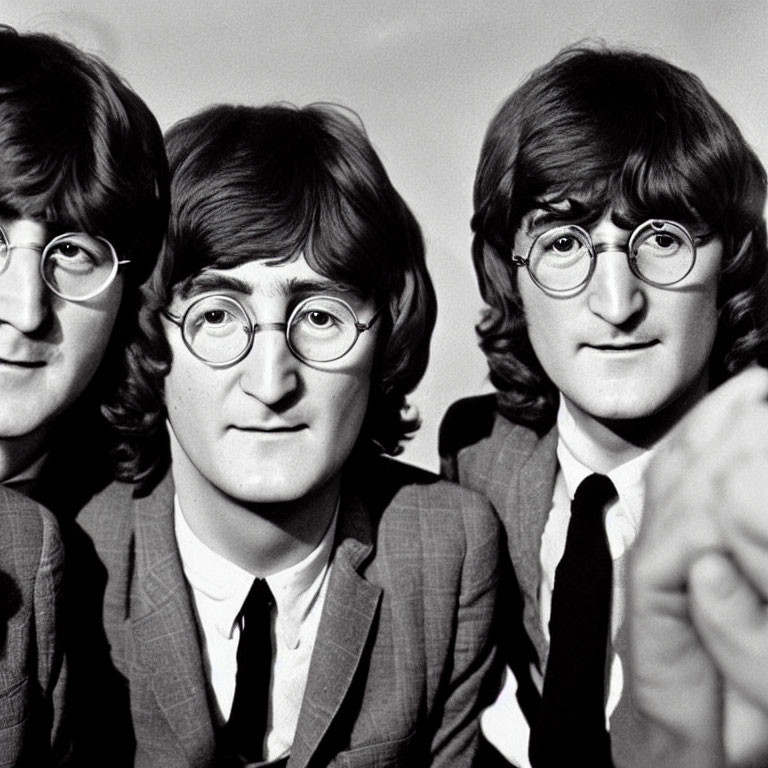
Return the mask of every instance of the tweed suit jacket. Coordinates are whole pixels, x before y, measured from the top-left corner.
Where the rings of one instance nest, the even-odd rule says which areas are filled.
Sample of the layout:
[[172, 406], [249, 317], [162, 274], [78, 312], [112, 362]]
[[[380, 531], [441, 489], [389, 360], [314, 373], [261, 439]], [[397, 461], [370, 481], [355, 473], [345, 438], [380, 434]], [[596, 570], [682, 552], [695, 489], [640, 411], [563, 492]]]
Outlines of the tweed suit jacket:
[[[388, 766], [442, 766], [454, 768], [473, 765], [478, 742], [478, 714], [497, 694], [501, 665], [492, 641], [501, 527], [488, 503], [478, 495], [399, 462], [381, 459], [359, 465], [344, 476], [331, 574], [288, 768]], [[94, 498], [78, 517], [92, 558], [85, 581], [99, 602], [112, 670], [103, 667], [97, 679], [105, 684], [100, 695], [80, 696], [80, 703], [101, 702], [86, 718], [99, 720], [99, 734], [86, 733], [92, 757], [79, 757], [75, 765], [97, 764], [102, 755], [92, 753], [99, 737], [113, 764], [163, 768], [198, 768], [215, 765], [215, 730], [203, 668], [200, 635], [173, 534], [173, 483], [169, 474], [147, 495], [138, 497], [129, 486], [116, 483]]]
[[51, 764], [51, 752], [55, 726], [51, 702], [53, 690], [61, 670], [61, 648], [58, 630], [59, 604], [63, 566], [63, 549], [55, 520], [47, 510], [19, 493], [0, 486], [0, 766], [28, 766], [38, 768]]
[[[500, 592], [503, 615], [505, 656], [519, 683], [518, 698], [526, 717], [533, 717], [540, 698], [531, 676], [531, 663], [542, 675], [546, 665], [548, 646], [541, 625], [539, 598], [541, 578], [540, 553], [543, 534], [551, 507], [558, 467], [556, 452], [558, 437], [555, 425], [540, 434], [525, 426], [513, 423], [497, 412], [495, 394], [459, 400], [448, 409], [440, 430], [440, 450], [442, 474], [468, 488], [484, 493], [496, 510], [505, 528], [508, 559], [503, 565], [507, 576]], [[640, 752], [635, 746], [643, 740], [642, 725], [625, 682], [621, 700], [611, 716], [610, 727], [613, 760], [617, 768], [643, 765]], [[627, 634], [624, 625], [619, 630], [613, 646], [625, 663], [629, 658]]]

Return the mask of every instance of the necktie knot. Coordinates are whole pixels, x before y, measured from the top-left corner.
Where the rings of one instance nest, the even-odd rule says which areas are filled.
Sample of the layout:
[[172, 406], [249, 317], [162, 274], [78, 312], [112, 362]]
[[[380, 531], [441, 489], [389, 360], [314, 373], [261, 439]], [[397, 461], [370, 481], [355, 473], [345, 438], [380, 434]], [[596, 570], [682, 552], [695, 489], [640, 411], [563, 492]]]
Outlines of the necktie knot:
[[251, 622], [255, 619], [262, 620], [266, 617], [268, 618], [274, 603], [274, 599], [267, 583], [265, 579], [256, 578], [253, 583], [248, 593], [238, 616], [238, 620], [243, 628], [250, 618]]
[[605, 475], [595, 473], [586, 477], [579, 485], [574, 496], [572, 507], [572, 516], [582, 516], [586, 514], [595, 515], [599, 514], [601, 518], [606, 505], [617, 498], [617, 491], [612, 481]]

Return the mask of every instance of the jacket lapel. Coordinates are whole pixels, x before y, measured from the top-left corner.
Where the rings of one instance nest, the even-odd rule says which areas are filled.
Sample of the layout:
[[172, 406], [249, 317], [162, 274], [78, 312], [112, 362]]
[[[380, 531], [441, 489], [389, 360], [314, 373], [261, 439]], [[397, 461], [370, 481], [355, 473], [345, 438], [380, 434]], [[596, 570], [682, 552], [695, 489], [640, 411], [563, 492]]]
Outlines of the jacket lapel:
[[[176, 543], [173, 522], [174, 487], [169, 473], [151, 495], [134, 501], [136, 541], [136, 570], [131, 598], [132, 633], [135, 641], [136, 662], [151, 675], [153, 693], [167, 724], [180, 743], [191, 764], [203, 764], [212, 759], [215, 749], [214, 731], [207, 694], [198, 630]], [[155, 727], [158, 733], [162, 727], [159, 722]]]
[[533, 449], [519, 468], [516, 480], [508, 481], [509, 491], [507, 507], [510, 512], [507, 525], [509, 550], [524, 600], [524, 621], [528, 635], [534, 643], [541, 661], [546, 658], [546, 642], [540, 623], [539, 607], [540, 559], [541, 541], [551, 506], [557, 469], [557, 431], [554, 427], [534, 444]]
[[310, 666], [307, 684], [289, 762], [289, 768], [304, 768], [309, 762], [339, 711], [361, 661], [378, 608], [382, 590], [366, 581], [357, 571], [373, 550], [371, 520], [360, 500], [354, 497], [347, 499], [343, 497], [337, 525], [336, 545], [325, 603]]

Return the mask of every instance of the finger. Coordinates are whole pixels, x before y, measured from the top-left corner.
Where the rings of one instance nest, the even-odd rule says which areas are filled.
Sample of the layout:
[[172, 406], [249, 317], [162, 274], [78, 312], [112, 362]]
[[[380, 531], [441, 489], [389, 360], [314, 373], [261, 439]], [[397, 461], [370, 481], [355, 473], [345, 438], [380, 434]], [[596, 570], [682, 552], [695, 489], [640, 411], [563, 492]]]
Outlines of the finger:
[[632, 587], [628, 595], [628, 615], [630, 634], [629, 679], [630, 695], [642, 717], [645, 730], [643, 743], [647, 750], [642, 757], [647, 764], [671, 765], [698, 768], [724, 766], [721, 685], [720, 676], [711, 658], [706, 652], [690, 619], [686, 592], [677, 589], [665, 590], [636, 579], [636, 572], [631, 571]]
[[726, 555], [712, 551], [701, 556], [692, 566], [689, 580], [691, 614], [702, 641], [725, 678], [745, 697], [768, 713], [768, 608], [759, 594]]
[[757, 366], [753, 366], [726, 381], [706, 396], [695, 408], [690, 411], [682, 421], [690, 430], [690, 437], [694, 440], [708, 442], [724, 423], [726, 426], [734, 411], [743, 408], [748, 408], [766, 402], [768, 398], [768, 370]]
[[[667, 585], [675, 582], [682, 588], [693, 560], [701, 552], [711, 548], [726, 548], [726, 527], [732, 532], [730, 545], [747, 558], [756, 549], [754, 534], [765, 528], [762, 499], [766, 497], [765, 486], [768, 482], [768, 404], [764, 399], [768, 386], [768, 370], [751, 369], [725, 384], [702, 401], [678, 427], [665, 445], [661, 446], [646, 474], [646, 511], [636, 546], [641, 569], [648, 569], [649, 577]], [[765, 581], [768, 587], [768, 558], [755, 557], [754, 567], [766, 570]], [[738, 510], [745, 517], [743, 521], [734, 513]]]
[[[753, 413], [754, 409], [764, 407], [768, 410], [768, 370], [758, 367], [752, 367], [731, 378], [711, 392], [692, 409], [688, 413], [671, 433], [652, 464], [662, 477], [675, 481], [678, 475], [678, 463], [712, 456], [723, 441], [734, 435], [733, 420], [743, 413]], [[674, 463], [669, 472], [664, 472], [669, 462]]]
[[727, 687], [725, 695], [725, 751], [729, 768], [764, 768], [768, 763], [768, 715], [760, 708], [744, 697], [734, 687]]

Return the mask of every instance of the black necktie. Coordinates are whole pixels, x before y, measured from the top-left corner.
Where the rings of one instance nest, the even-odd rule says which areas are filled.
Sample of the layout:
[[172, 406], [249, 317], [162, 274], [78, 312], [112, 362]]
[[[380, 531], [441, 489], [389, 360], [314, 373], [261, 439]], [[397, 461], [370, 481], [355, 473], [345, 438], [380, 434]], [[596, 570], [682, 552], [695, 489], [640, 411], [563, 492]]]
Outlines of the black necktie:
[[255, 579], [239, 615], [241, 630], [237, 652], [237, 668], [235, 692], [230, 717], [224, 728], [223, 741], [224, 765], [240, 765], [263, 760], [270, 696], [270, 677], [272, 658], [271, 635], [271, 611], [274, 600], [265, 579]]
[[550, 620], [550, 644], [539, 716], [531, 725], [530, 757], [533, 768], [557, 768], [568, 765], [587, 765], [591, 768], [611, 767], [610, 742], [605, 726], [605, 684], [606, 650], [609, 634], [612, 591], [612, 562], [604, 527], [604, 509], [617, 495], [611, 479], [594, 473], [580, 483], [573, 500], [564, 554], [556, 569]]

